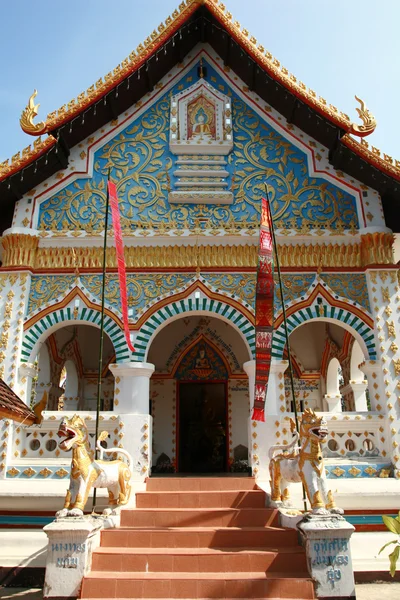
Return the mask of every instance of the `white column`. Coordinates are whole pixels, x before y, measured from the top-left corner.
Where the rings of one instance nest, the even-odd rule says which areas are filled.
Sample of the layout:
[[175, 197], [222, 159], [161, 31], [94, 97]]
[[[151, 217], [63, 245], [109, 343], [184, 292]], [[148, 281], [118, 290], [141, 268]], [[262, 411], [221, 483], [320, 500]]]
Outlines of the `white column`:
[[366, 394], [366, 390], [368, 386], [367, 379], [359, 382], [352, 382], [351, 380], [350, 385], [353, 391], [355, 407], [355, 410], [359, 412], [367, 412], [368, 410]]
[[127, 362], [125, 363], [111, 364], [110, 369], [113, 374], [115, 379], [114, 402], [114, 411], [123, 414], [136, 414], [149, 415], [149, 410], [150, 386], [149, 380], [154, 371], [155, 367], [153, 364], [144, 362]]
[[[282, 412], [286, 412], [286, 405], [284, 381], [284, 373], [288, 367], [288, 360], [280, 360], [272, 359], [271, 363], [266, 402], [266, 415], [278, 415], [282, 416]], [[283, 406], [284, 411], [280, 410]]]
[[328, 412], [333, 413], [337, 413], [342, 412], [342, 408], [341, 401], [342, 397], [341, 394], [325, 394], [323, 399], [327, 402]]
[[22, 385], [24, 385], [25, 392], [23, 395], [23, 400], [28, 406], [30, 403], [32, 384], [33, 379], [38, 375], [38, 370], [33, 363], [22, 363], [19, 368], [19, 374]]
[[367, 386], [369, 390], [370, 394], [371, 410], [376, 411], [378, 402], [377, 401], [376, 394], [375, 390], [379, 388], [376, 386], [382, 385], [381, 381], [382, 371], [382, 367], [379, 361], [369, 360], [359, 365], [359, 369], [366, 375], [367, 381]]

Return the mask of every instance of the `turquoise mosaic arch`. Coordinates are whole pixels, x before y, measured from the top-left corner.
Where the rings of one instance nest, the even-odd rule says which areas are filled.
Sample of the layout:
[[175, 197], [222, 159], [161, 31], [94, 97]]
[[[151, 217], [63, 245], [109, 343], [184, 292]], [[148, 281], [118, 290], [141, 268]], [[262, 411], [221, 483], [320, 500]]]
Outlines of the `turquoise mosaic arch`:
[[246, 341], [251, 358], [255, 358], [255, 332], [254, 325], [241, 313], [236, 309], [224, 302], [203, 297], [198, 299], [188, 298], [177, 301], [170, 304], [159, 309], [153, 313], [142, 327], [135, 340], [135, 360], [142, 361], [146, 359], [149, 348], [149, 342], [163, 325], [169, 320], [189, 312], [196, 313], [203, 312], [212, 313], [221, 317], [229, 322], [238, 330], [242, 337]]
[[[100, 327], [101, 313], [97, 310], [85, 307], [81, 308], [75, 317], [72, 307], [67, 307], [55, 311], [43, 317], [30, 327], [25, 333], [22, 346], [21, 362], [30, 362], [34, 350], [43, 334], [50, 329], [72, 322], [77, 325], [87, 323]], [[124, 362], [131, 360], [131, 353], [127, 346], [124, 334], [119, 327], [109, 316], [105, 315], [104, 322], [104, 331], [109, 336], [114, 348], [116, 355], [116, 362]]]
[[[356, 338], [363, 342], [362, 344], [368, 353], [368, 360], [376, 360], [376, 350], [373, 330], [367, 325], [357, 316], [350, 312], [338, 307], [314, 304], [314, 305], [301, 309], [289, 316], [287, 320], [288, 330], [289, 335], [299, 326], [315, 319], [324, 319], [337, 321], [351, 329]], [[274, 331], [272, 347], [272, 357], [282, 361], [286, 343], [285, 328], [283, 322], [279, 328]]]

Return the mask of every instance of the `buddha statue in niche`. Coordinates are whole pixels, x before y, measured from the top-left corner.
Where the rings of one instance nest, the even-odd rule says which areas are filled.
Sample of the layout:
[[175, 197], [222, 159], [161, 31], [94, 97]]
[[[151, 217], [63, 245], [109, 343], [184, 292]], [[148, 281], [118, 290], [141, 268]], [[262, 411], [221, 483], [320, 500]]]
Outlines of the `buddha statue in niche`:
[[188, 140], [196, 140], [200, 141], [205, 140], [215, 140], [215, 108], [211, 102], [201, 96], [188, 106]]

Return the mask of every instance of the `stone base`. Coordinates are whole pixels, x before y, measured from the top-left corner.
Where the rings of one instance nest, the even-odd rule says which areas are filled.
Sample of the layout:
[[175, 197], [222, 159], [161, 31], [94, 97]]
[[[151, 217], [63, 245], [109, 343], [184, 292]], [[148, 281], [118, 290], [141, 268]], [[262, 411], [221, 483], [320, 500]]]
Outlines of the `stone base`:
[[355, 528], [340, 515], [315, 515], [307, 514], [298, 525], [306, 550], [309, 571], [316, 585], [316, 595], [320, 600], [327, 599], [355, 599], [355, 585], [350, 546], [350, 538]]
[[100, 531], [105, 528], [119, 527], [120, 517], [111, 516], [106, 518], [89, 516], [79, 518], [69, 517], [57, 519], [45, 527], [44, 530], [48, 537], [45, 580], [43, 597], [54, 600], [64, 598], [78, 598], [82, 580], [89, 571], [91, 567], [92, 552], [100, 545]]

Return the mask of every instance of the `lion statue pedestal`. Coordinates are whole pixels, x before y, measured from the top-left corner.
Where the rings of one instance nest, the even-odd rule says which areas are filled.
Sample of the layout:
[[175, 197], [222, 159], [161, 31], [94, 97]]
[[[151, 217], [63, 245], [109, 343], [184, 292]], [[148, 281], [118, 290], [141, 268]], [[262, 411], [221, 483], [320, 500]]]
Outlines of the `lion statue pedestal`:
[[[100, 454], [100, 459], [95, 459], [93, 451], [90, 447], [87, 427], [84, 420], [79, 415], [75, 415], [70, 419], [64, 417], [59, 426], [58, 435], [62, 440], [59, 444], [60, 449], [64, 451], [72, 450], [72, 457], [69, 489], [66, 495], [64, 508], [56, 513], [57, 518], [72, 517], [81, 517], [87, 501], [91, 488], [108, 488], [109, 506], [103, 513], [104, 515], [117, 514], [121, 506], [126, 505], [129, 501], [131, 489], [131, 480], [132, 474], [130, 468], [133, 460], [127, 451], [118, 448], [106, 449], [102, 448], [101, 443], [108, 436], [108, 432], [102, 432], [96, 442], [96, 447]], [[116, 453], [121, 454], [127, 458], [128, 464], [122, 460], [102, 461], [103, 453]]]

